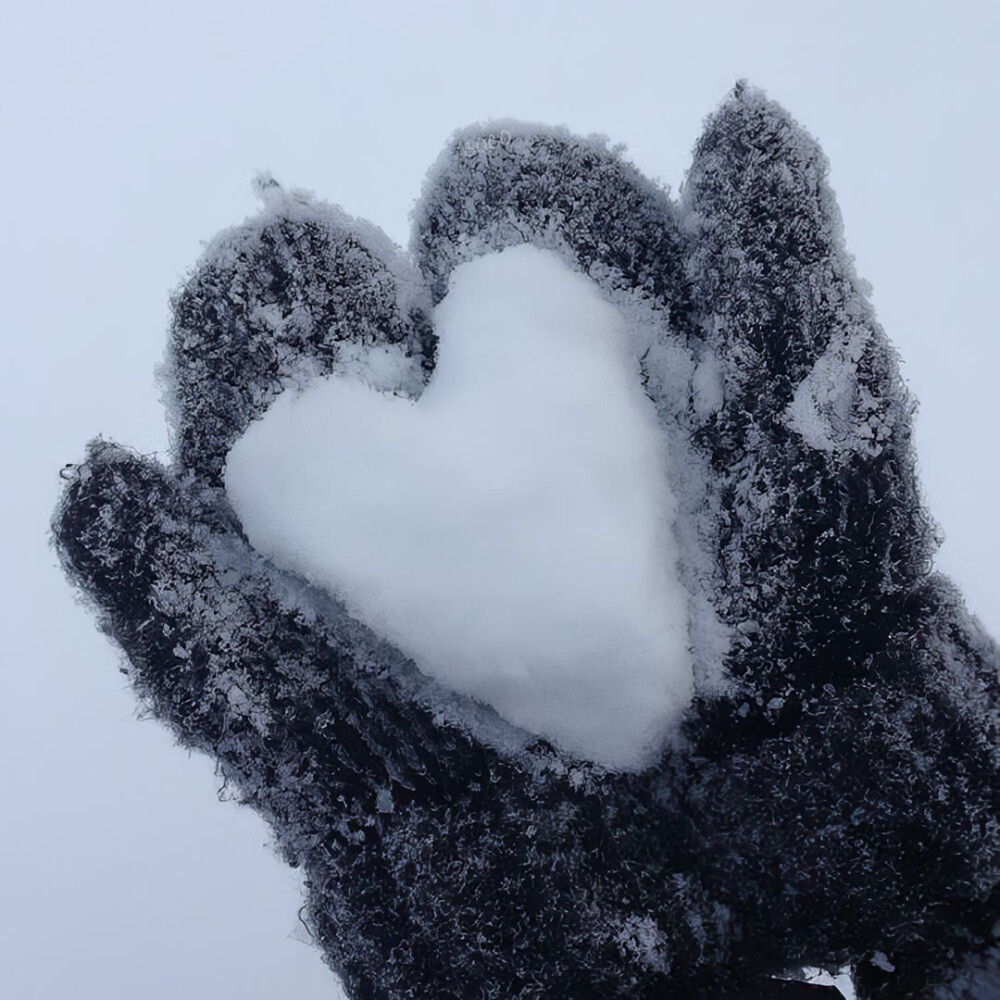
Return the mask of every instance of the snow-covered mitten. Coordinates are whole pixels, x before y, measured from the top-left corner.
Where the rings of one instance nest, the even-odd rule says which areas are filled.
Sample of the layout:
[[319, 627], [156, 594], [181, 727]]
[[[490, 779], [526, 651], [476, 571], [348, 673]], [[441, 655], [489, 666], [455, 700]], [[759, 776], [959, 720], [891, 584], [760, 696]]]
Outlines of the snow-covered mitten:
[[[309, 924], [352, 997], [682, 997], [790, 995], [768, 976], [851, 965], [861, 996], [986, 998], [1000, 995], [993, 927], [998, 915], [997, 651], [948, 581], [930, 571], [936, 535], [920, 499], [911, 440], [912, 405], [845, 247], [823, 155], [811, 138], [762, 93], [740, 84], [707, 124], [678, 203], [600, 140], [506, 122], [457, 133], [430, 174], [415, 213], [411, 255], [402, 254], [378, 231], [306, 196], [263, 184], [264, 211], [215, 239], [175, 299], [167, 367], [176, 452], [170, 469], [102, 440], [74, 467], [53, 524], [63, 565], [125, 656], [136, 692], [184, 745], [213, 755], [231, 788], [269, 821], [286, 860], [306, 872]], [[637, 376], [655, 407], [673, 499], [671, 545], [685, 593], [692, 696], [677, 730], [640, 766], [614, 767], [512, 726], [491, 709], [440, 684], [333, 597], [254, 551], [223, 487], [230, 448], [286, 389], [359, 365], [386, 390], [418, 398], [437, 362], [433, 311], [459, 265], [525, 242], [554, 253], [631, 321]]]

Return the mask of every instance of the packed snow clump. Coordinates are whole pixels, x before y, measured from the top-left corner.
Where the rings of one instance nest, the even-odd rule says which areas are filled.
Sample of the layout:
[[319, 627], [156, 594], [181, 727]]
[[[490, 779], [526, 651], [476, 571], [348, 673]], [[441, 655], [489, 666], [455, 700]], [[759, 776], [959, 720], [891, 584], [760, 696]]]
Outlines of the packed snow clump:
[[233, 446], [226, 465], [226, 488], [252, 545], [278, 565], [298, 573], [342, 599], [353, 614], [398, 645], [423, 671], [454, 689], [491, 705], [503, 718], [578, 755], [612, 767], [638, 768], [651, 759], [690, 700], [693, 687], [686, 590], [679, 580], [672, 521], [675, 510], [653, 405], [642, 391], [635, 345], [621, 310], [603, 299], [596, 285], [551, 253], [525, 244], [458, 266], [435, 316], [440, 352], [432, 380], [417, 400], [388, 393], [367, 365], [284, 392]]

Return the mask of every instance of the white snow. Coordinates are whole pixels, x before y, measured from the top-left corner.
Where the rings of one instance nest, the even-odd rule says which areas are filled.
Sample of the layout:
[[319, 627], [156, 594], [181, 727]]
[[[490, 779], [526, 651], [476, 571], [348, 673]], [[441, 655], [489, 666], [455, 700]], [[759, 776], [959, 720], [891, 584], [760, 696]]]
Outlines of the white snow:
[[603, 300], [592, 281], [572, 271], [553, 253], [523, 245], [461, 265], [453, 274], [448, 295], [435, 312], [440, 358], [431, 382], [417, 401], [380, 391], [365, 364], [352, 364], [352, 372], [285, 392], [233, 447], [228, 460], [225, 486], [253, 545], [273, 561], [338, 595], [354, 614], [406, 651], [424, 673], [495, 708], [504, 719], [585, 758], [618, 768], [641, 768], [671, 733], [693, 690], [685, 590], [679, 581], [671, 520], [674, 510], [654, 408], [641, 389], [635, 344], [620, 309]]
[[894, 418], [894, 409], [884, 400], [876, 399], [858, 376], [858, 367], [870, 338], [870, 332], [863, 327], [835, 339], [796, 388], [794, 396], [785, 413], [785, 424], [801, 435], [810, 447], [828, 452], [849, 451], [863, 451], [873, 455], [879, 454], [890, 432]]
[[849, 968], [844, 968], [832, 973], [819, 969], [805, 969], [802, 974], [802, 981], [815, 985], [833, 986], [837, 988], [846, 1000], [855, 1000], [856, 996], [851, 979]]
[[700, 420], [705, 421], [713, 414], [720, 410], [724, 401], [724, 382], [722, 370], [717, 355], [711, 349], [706, 348], [704, 356], [695, 369], [692, 378], [692, 401], [694, 412]]

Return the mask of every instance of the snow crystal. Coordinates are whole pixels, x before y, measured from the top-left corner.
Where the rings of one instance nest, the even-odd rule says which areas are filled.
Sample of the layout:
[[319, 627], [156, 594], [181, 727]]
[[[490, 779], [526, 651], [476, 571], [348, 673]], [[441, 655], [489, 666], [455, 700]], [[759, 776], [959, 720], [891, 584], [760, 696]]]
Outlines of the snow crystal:
[[871, 334], [863, 329], [836, 339], [819, 358], [810, 372], [799, 384], [785, 414], [786, 425], [800, 434], [810, 447], [828, 452], [847, 451], [863, 451], [877, 456], [888, 437], [895, 418], [894, 410], [884, 401], [876, 398], [859, 377], [859, 364], [870, 345]]
[[722, 408], [724, 400], [724, 387], [722, 370], [717, 355], [710, 349], [706, 348], [704, 356], [695, 369], [692, 378], [692, 402], [695, 414], [703, 422]]
[[643, 766], [669, 735], [693, 692], [687, 592], [680, 582], [671, 522], [677, 506], [667, 484], [664, 441], [652, 405], [641, 390], [637, 347], [621, 311], [603, 299], [594, 284], [547, 251], [524, 245], [463, 264], [451, 274], [449, 293], [435, 312], [440, 357], [433, 378], [418, 400], [373, 390], [374, 379], [338, 375], [283, 394], [231, 449], [225, 485], [252, 544], [276, 563], [337, 594], [356, 615], [413, 657], [420, 669], [459, 692], [491, 704], [503, 718], [590, 760], [622, 769]]
[[348, 341], [341, 347], [338, 362], [338, 372], [381, 392], [407, 391], [412, 394], [420, 392], [420, 382], [411, 359], [404, 348], [396, 344], [362, 345]]
[[628, 916], [614, 938], [621, 948], [644, 965], [658, 970], [669, 971], [670, 967], [669, 953], [669, 942], [654, 920], [647, 916], [643, 917]]
[[830, 972], [817, 968], [803, 969], [801, 981], [818, 986], [831, 986], [836, 988], [846, 1000], [855, 1000], [856, 995], [852, 982], [849, 967]]

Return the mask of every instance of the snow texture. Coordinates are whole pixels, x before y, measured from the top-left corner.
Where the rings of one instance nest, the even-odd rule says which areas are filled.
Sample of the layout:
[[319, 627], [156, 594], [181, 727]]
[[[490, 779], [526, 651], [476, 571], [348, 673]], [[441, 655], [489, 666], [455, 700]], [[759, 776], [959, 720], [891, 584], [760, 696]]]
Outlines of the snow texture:
[[451, 276], [449, 292], [433, 316], [439, 339], [439, 363], [419, 400], [373, 391], [364, 379], [336, 376], [281, 395], [235, 444], [227, 459], [225, 487], [252, 545], [272, 561], [339, 595], [351, 612], [411, 656], [423, 672], [495, 708], [503, 718], [586, 759], [635, 770], [652, 761], [667, 735], [674, 734], [693, 692], [686, 594], [677, 576], [672, 527], [674, 508], [654, 409], [641, 388], [633, 335], [620, 311], [603, 300], [594, 285], [551, 253], [523, 245], [463, 264]]
[[[227, 782], [271, 823], [286, 859], [306, 872], [309, 925], [352, 997], [687, 997], [777, 995], [765, 977], [805, 968], [851, 968], [859, 997], [995, 998], [1000, 849], [997, 717], [1000, 654], [948, 580], [932, 571], [936, 532], [920, 497], [911, 438], [912, 402], [846, 249], [822, 151], [782, 109], [742, 83], [707, 122], [679, 201], [672, 200], [599, 139], [505, 121], [457, 132], [430, 173], [414, 215], [410, 258], [374, 230], [308, 198], [267, 186], [264, 212], [216, 240], [176, 296], [165, 381], [176, 433], [172, 469], [100, 440], [71, 474], [53, 526], [65, 569], [128, 659], [126, 668], [139, 696], [185, 746], [214, 755]], [[430, 316], [459, 264], [524, 242], [555, 253], [634, 323], [642, 384], [657, 413], [673, 495], [677, 569], [687, 593], [696, 695], [683, 721], [684, 740], [637, 773], [604, 768], [526, 733], [431, 678], [333, 598], [252, 549], [220, 485], [228, 449], [281, 392], [347, 365], [381, 374], [382, 388], [416, 396], [434, 367], [437, 342]]]

